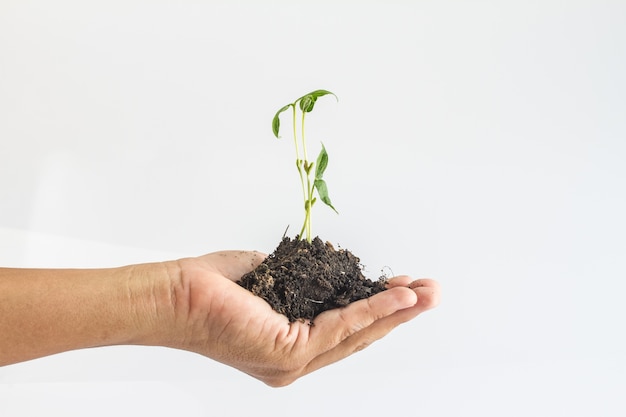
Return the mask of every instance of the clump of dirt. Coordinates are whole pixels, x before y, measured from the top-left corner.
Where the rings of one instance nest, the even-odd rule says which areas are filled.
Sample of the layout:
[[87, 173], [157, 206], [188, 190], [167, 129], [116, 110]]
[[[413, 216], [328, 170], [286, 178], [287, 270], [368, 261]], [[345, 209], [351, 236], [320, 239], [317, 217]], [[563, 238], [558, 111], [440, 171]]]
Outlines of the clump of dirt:
[[385, 290], [386, 281], [383, 277], [374, 282], [363, 275], [360, 260], [349, 251], [344, 249], [335, 250], [331, 243], [324, 243], [318, 236], [310, 243], [305, 240], [293, 239], [285, 237], [273, 253], [266, 258], [255, 270], [243, 276], [238, 284], [266, 300], [274, 310], [284, 315], [292, 322], [299, 320], [311, 320], [323, 311], [347, 305], [352, 302], [366, 298]]

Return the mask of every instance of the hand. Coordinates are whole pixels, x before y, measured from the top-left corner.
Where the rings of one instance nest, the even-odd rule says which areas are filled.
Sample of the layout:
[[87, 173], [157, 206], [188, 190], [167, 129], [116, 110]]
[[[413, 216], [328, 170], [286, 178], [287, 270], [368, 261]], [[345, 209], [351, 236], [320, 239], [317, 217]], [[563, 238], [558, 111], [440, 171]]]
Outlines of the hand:
[[178, 273], [174, 274], [175, 326], [176, 335], [171, 342], [172, 346], [201, 354], [238, 369], [274, 387], [287, 385], [304, 375], [351, 355], [384, 336], [397, 326], [438, 305], [440, 289], [436, 281], [425, 279], [412, 281], [408, 276], [395, 277], [389, 281], [389, 289], [368, 299], [357, 301], [345, 307], [324, 312], [314, 319], [314, 326], [301, 322], [289, 323], [286, 317], [276, 312], [263, 300], [235, 283], [238, 279], [261, 263], [266, 256], [257, 252], [224, 251], [178, 261]]

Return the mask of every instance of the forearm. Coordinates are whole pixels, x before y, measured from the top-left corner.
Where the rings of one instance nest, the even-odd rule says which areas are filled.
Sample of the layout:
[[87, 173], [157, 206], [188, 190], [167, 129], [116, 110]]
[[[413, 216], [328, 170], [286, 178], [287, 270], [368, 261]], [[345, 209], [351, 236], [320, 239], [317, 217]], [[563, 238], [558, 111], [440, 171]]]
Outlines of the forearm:
[[12, 269], [0, 268], [0, 366], [75, 349], [122, 344], [157, 344], [162, 330], [173, 318], [169, 264], [144, 264], [110, 269]]

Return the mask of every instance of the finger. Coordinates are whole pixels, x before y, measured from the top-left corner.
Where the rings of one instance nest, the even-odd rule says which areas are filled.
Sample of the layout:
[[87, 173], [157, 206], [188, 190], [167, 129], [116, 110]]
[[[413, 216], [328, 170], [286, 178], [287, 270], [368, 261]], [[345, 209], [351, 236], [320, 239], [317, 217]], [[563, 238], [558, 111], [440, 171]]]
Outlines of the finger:
[[433, 308], [440, 304], [441, 294], [441, 288], [439, 283], [433, 279], [419, 279], [414, 281], [409, 284], [409, 288], [413, 289], [416, 293], [419, 301], [416, 306], [423, 309], [423, 311]]
[[414, 290], [417, 296], [417, 302], [411, 307], [399, 310], [374, 322], [369, 326], [345, 339], [335, 347], [323, 353], [311, 361], [307, 366], [305, 372], [308, 373], [338, 361], [348, 356], [365, 348], [374, 342], [385, 336], [397, 326], [410, 320], [422, 313], [437, 306], [440, 296], [439, 294], [440, 290], [438, 283], [432, 280], [417, 280], [423, 282], [413, 283], [420, 286]]
[[417, 287], [413, 288], [418, 300], [414, 306], [394, 313], [393, 320], [398, 322], [396, 325], [406, 322], [413, 319], [418, 315], [424, 312], [434, 308], [440, 303], [440, 288], [438, 282], [431, 280], [417, 280], [423, 282], [419, 283], [412, 282], [411, 285], [418, 285]]
[[399, 276], [393, 277], [387, 280], [387, 287], [390, 288], [398, 286], [404, 286], [410, 288], [422, 287], [424, 286], [437, 287], [439, 290], [439, 285], [437, 281], [427, 278], [423, 278], [415, 280], [409, 276], [403, 275]]
[[437, 289], [438, 291], [440, 288], [440, 286], [438, 282], [432, 279], [426, 278], [422, 278], [410, 282], [408, 285], [410, 288], [425, 287], [432, 287]]
[[354, 302], [345, 307], [327, 311], [319, 315], [315, 320], [310, 337], [316, 344], [313, 350], [319, 354], [334, 348], [347, 338], [369, 326], [373, 323], [400, 310], [414, 306], [418, 300], [414, 291], [404, 287], [396, 287], [382, 292], [369, 298]]
[[387, 284], [387, 288], [402, 287], [406, 287], [414, 290], [418, 297], [418, 306], [424, 311], [436, 307], [440, 301], [440, 286], [438, 282], [432, 279], [425, 278], [414, 280], [407, 276], [397, 276], [388, 280]]
[[[394, 327], [400, 324], [411, 320], [420, 314], [434, 308], [439, 304], [441, 293], [439, 284], [435, 281], [431, 279], [419, 279], [410, 283], [409, 285], [415, 293], [417, 297], [417, 303], [411, 307], [397, 312], [393, 314]], [[385, 321], [382, 321], [382, 325], [384, 325]]]
[[387, 288], [392, 288], [398, 286], [402, 286], [407, 287], [414, 281], [411, 277], [404, 275], [400, 276], [393, 277], [387, 280]]

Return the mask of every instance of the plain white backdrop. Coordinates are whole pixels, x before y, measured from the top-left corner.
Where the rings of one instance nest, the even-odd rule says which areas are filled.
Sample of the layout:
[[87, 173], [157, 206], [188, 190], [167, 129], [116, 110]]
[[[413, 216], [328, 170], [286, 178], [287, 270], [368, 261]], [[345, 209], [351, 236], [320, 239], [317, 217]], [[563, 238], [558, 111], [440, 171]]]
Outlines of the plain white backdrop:
[[324, 96], [308, 119], [310, 151], [316, 153], [322, 140], [331, 156], [326, 178], [338, 215], [320, 206], [314, 213], [314, 233], [359, 255], [370, 278], [382, 271], [438, 278], [443, 288], [442, 304], [361, 352], [278, 391], [214, 361], [189, 353], [157, 348], [117, 347], [76, 351], [0, 368], [0, 415], [306, 416], [335, 415], [521, 416], [622, 416], [626, 411], [626, 342], [624, 338], [626, 259], [626, 3], [619, 1], [264, 1], [0, 1], [0, 266], [100, 267], [189, 256], [224, 249], [254, 249], [271, 253], [287, 226], [295, 234], [302, 218], [292, 142], [274, 139], [269, 126], [275, 110], [310, 90], [325, 88], [337, 94], [339, 102]]

